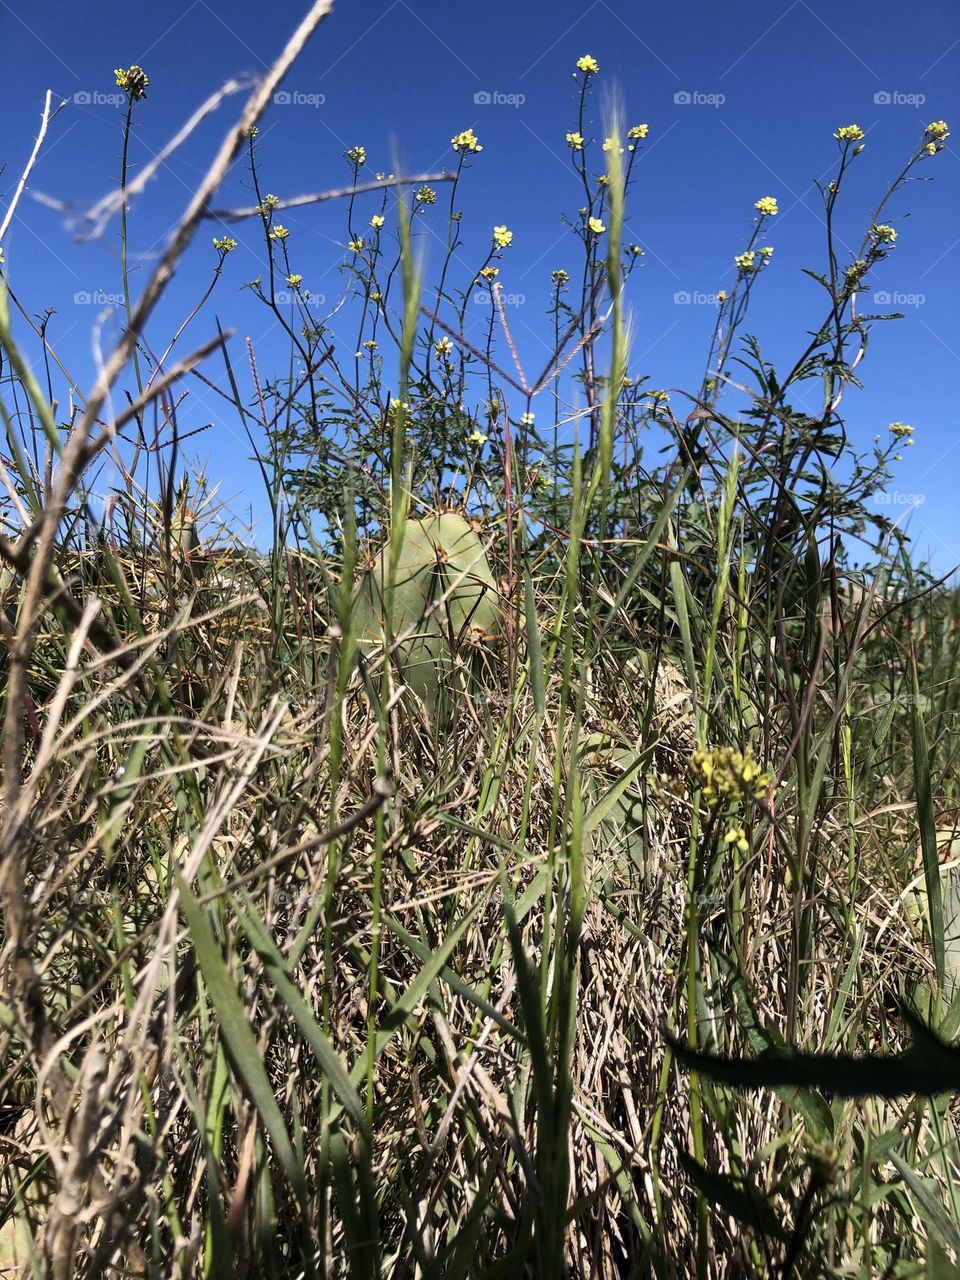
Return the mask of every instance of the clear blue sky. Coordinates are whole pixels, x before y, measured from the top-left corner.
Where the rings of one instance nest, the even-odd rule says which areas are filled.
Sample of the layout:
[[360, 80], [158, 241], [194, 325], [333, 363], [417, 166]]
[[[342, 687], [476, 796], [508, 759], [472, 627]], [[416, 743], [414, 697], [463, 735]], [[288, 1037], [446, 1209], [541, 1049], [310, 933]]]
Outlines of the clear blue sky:
[[[563, 135], [575, 126], [574, 61], [588, 51], [601, 63], [595, 102], [613, 85], [623, 94], [628, 122], [648, 121], [651, 131], [631, 201], [629, 234], [647, 253], [628, 290], [634, 336], [631, 373], [649, 375], [653, 387], [697, 387], [714, 318], [712, 305], [676, 299], [712, 293], [733, 283], [732, 259], [749, 233], [754, 199], [773, 194], [782, 211], [769, 228], [775, 256], [755, 291], [749, 323], [772, 359], [788, 367], [823, 310], [818, 288], [800, 272], [824, 263], [824, 227], [813, 179], [828, 178], [837, 157], [832, 134], [839, 124], [859, 123], [868, 135], [840, 216], [840, 236], [851, 251], [858, 245], [873, 206], [929, 120], [946, 118], [955, 135], [887, 214], [900, 231], [896, 250], [872, 278], [874, 289], [901, 296], [905, 320], [875, 327], [863, 372], [867, 390], [848, 395], [851, 438], [864, 449], [896, 419], [917, 429], [891, 488], [923, 497], [910, 520], [917, 547], [944, 571], [960, 560], [960, 423], [958, 417], [960, 254], [960, 9], [955, 0], [864, 0], [840, 7], [831, 0], [740, 0], [728, 6], [685, 0], [659, 5], [557, 2], [460, 4], [341, 0], [284, 86], [295, 101], [273, 107], [260, 130], [264, 188], [283, 196], [342, 184], [349, 175], [341, 153], [358, 142], [367, 149], [370, 170], [391, 169], [394, 143], [406, 171], [441, 169], [451, 164], [450, 135], [471, 126], [484, 144], [463, 185], [464, 243], [456, 267], [465, 286], [486, 251], [492, 224], [505, 222], [515, 233], [500, 274], [504, 290], [524, 298], [512, 313], [523, 355], [538, 370], [545, 358], [551, 269], [578, 263], [580, 247], [559, 217], [581, 203]], [[63, 214], [36, 199], [50, 196], [83, 210], [116, 182], [123, 110], [114, 101], [113, 68], [140, 62], [150, 75], [149, 97], [137, 110], [133, 166], [154, 155], [205, 96], [231, 75], [261, 72], [306, 10], [291, 1], [132, 5], [114, 0], [15, 6], [0, 0], [3, 192], [8, 197], [31, 146], [46, 88], [69, 101], [58, 115], [4, 248], [12, 286], [34, 314], [56, 307], [48, 335], [70, 368], [89, 378], [98, 308], [75, 296], [120, 292], [117, 225], [97, 243], [77, 244]], [[132, 207], [131, 242], [145, 269], [158, 250], [241, 101], [235, 97], [201, 128]], [[267, 372], [285, 356], [269, 316], [240, 285], [264, 271], [257, 227], [230, 228], [240, 241], [213, 300], [183, 343], [210, 336], [215, 314], [236, 330], [235, 360], [249, 335]], [[340, 295], [345, 235], [343, 209], [329, 205], [284, 215], [297, 268], [331, 306]], [[216, 399], [194, 385], [186, 423], [215, 422], [196, 450], [238, 511], [258, 502], [246, 445]], [[213, 267], [212, 224], [192, 247], [148, 335], [156, 349], [196, 301]], [[224, 203], [251, 203], [245, 175], [237, 171], [224, 189]], [[441, 260], [438, 240], [427, 244], [428, 266]], [[108, 319], [102, 342], [117, 329]]]

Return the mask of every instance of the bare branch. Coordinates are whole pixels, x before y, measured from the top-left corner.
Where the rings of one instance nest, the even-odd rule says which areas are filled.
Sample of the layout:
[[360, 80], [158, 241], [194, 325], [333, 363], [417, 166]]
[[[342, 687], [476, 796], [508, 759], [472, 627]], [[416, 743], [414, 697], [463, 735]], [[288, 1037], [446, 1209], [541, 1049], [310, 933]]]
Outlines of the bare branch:
[[[342, 198], [371, 191], [399, 186], [455, 181], [456, 174], [446, 172], [395, 176], [318, 193], [306, 194], [279, 201], [271, 206], [275, 212]], [[204, 214], [206, 218], [224, 221], [237, 221], [256, 216], [263, 216], [259, 205], [235, 209], [211, 209]]]

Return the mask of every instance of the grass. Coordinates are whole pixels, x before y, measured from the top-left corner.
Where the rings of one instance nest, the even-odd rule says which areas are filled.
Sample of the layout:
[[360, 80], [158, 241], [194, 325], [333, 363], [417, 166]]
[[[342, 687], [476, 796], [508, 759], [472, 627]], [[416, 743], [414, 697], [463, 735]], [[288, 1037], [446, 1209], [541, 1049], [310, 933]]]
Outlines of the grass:
[[[327, 6], [317, 3], [231, 130], [92, 390], [68, 424], [30, 370], [51, 348], [4, 286], [2, 629], [4, 737], [0, 1261], [29, 1275], [382, 1276], [951, 1276], [960, 1259], [954, 1057], [943, 1049], [960, 1024], [952, 925], [960, 596], [911, 559], [908, 539], [869, 505], [890, 479], [896, 443], [860, 458], [847, 440], [840, 408], [873, 322], [857, 312], [857, 294], [893, 248], [880, 214], [946, 132], [932, 123], [866, 228], [860, 258], [839, 262], [829, 228], [860, 131], [839, 129], [836, 178], [823, 192], [828, 230], [824, 321], [782, 376], [743, 329], [771, 207], [758, 208], [734, 290], [721, 304], [704, 378], [684, 413], [631, 369], [625, 310], [635, 255], [622, 242], [623, 210], [646, 130], [608, 119], [605, 182], [593, 182], [586, 151], [571, 149], [586, 203], [571, 230], [583, 249], [580, 297], [554, 272], [554, 358], [532, 382], [518, 360], [493, 273], [509, 246], [503, 235], [462, 291], [455, 289], [456, 195], [477, 140], [459, 134], [454, 174], [373, 183], [385, 224], [360, 227], [363, 156], [354, 148], [345, 202], [357, 359], [338, 365], [279, 220], [284, 204], [261, 189], [255, 121]], [[236, 158], [248, 162], [259, 204], [235, 219], [259, 229], [266, 265], [256, 291], [290, 336], [292, 374], [266, 377], [220, 333], [173, 367], [143, 338], [156, 300]], [[181, 457], [175, 397], [216, 361], [259, 465], [273, 541], [257, 551]], [[415, 261], [417, 220], [434, 216], [440, 179], [449, 183], [448, 253], [433, 287]], [[432, 510], [463, 512], [477, 535], [472, 561], [411, 529]], [[476, 280], [491, 293], [486, 346], [464, 338], [465, 307]], [[104, 521], [93, 518], [88, 491], [104, 457], [122, 474]], [[376, 573], [382, 620], [357, 628], [358, 579]], [[217, 236], [215, 277], [174, 337], [204, 314], [233, 242]], [[577, 136], [588, 136], [594, 69], [581, 66]], [[146, 87], [130, 68], [123, 158]], [[433, 694], [418, 698], [409, 656], [427, 647]], [[110, 419], [106, 395], [131, 381], [130, 408]], [[815, 413], [797, 409], [806, 382], [823, 389]], [[646, 441], [670, 442], [647, 463]]]

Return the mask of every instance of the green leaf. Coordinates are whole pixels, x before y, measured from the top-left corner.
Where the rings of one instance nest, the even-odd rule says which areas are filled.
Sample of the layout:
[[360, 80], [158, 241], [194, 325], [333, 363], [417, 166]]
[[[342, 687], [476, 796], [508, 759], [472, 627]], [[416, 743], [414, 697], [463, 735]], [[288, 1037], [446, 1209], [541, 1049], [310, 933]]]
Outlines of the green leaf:
[[364, 1111], [359, 1095], [351, 1082], [347, 1068], [333, 1046], [316, 1021], [312, 1012], [290, 976], [281, 954], [248, 896], [244, 894], [247, 910], [236, 907], [237, 919], [263, 963], [266, 974], [316, 1056], [321, 1069], [330, 1082], [331, 1087], [346, 1111], [356, 1122], [363, 1123]]
[[208, 921], [178, 868], [176, 872], [183, 910], [193, 942], [197, 961], [218, 1019], [227, 1054], [236, 1075], [257, 1112], [270, 1137], [279, 1162], [302, 1202], [307, 1200], [303, 1166], [298, 1162], [264, 1066], [246, 1009], [237, 991]]
[[938, 1196], [939, 1186], [932, 1180], [917, 1174], [896, 1152], [890, 1151], [888, 1158], [898, 1171], [918, 1204], [921, 1215], [932, 1230], [936, 1232], [940, 1240], [956, 1252], [960, 1253], [960, 1232], [944, 1208]]
[[930, 929], [938, 987], [943, 991], [945, 978], [945, 944], [942, 893], [936, 828], [926, 734], [920, 706], [920, 695], [915, 652], [911, 653], [913, 766], [916, 806], [924, 871]]
[[686, 1152], [680, 1151], [679, 1156], [681, 1164], [696, 1187], [715, 1208], [722, 1210], [742, 1224], [780, 1241], [789, 1239], [774, 1210], [766, 1199], [743, 1182], [736, 1180], [730, 1175], [711, 1172]]

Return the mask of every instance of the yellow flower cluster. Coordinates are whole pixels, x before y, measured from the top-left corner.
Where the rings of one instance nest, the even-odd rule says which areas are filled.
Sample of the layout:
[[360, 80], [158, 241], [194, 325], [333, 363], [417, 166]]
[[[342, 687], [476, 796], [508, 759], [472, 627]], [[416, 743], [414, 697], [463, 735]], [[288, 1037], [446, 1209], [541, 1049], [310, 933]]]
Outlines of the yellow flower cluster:
[[744, 830], [742, 826], [737, 825], [728, 830], [724, 838], [724, 844], [729, 845], [735, 845], [738, 850], [742, 853], [747, 853], [750, 847]]
[[213, 239], [214, 248], [219, 252], [225, 255], [237, 247], [237, 242], [232, 237], [226, 236]]
[[434, 344], [435, 356], [438, 361], [443, 361], [448, 360], [453, 349], [453, 345], [449, 337], [444, 336]]
[[772, 256], [774, 251], [773, 247], [769, 246], [759, 247], [758, 252], [764, 264], [767, 264]]
[[778, 205], [775, 197], [765, 196], [755, 202], [755, 209], [763, 216], [775, 216], [778, 212]]
[[373, 215], [370, 220], [370, 226], [375, 229], [380, 229], [384, 226], [385, 220], [382, 215]]
[[348, 247], [353, 253], [357, 253], [361, 252], [365, 245], [364, 238], [359, 236], [348, 242]]
[[884, 224], [875, 224], [870, 230], [869, 234], [871, 239], [878, 244], [894, 245], [897, 239], [897, 231], [891, 226]]
[[950, 135], [947, 122], [943, 120], [938, 120], [927, 125], [923, 135], [930, 140], [923, 146], [923, 152], [928, 155], [934, 155], [943, 149], [945, 141]]
[[587, 225], [590, 232], [597, 235], [603, 234], [605, 232], [606, 228], [601, 219], [596, 217], [590, 217], [588, 221]]
[[473, 444], [482, 445], [488, 442], [489, 437], [479, 430], [475, 430], [467, 436], [467, 442]]
[[584, 144], [584, 139], [581, 133], [577, 132], [566, 132], [566, 141], [572, 150], [577, 151], [583, 150]]
[[513, 234], [505, 225], [498, 225], [493, 228], [493, 242], [496, 247], [501, 249], [508, 247], [512, 244]]
[[642, 140], [647, 138], [649, 130], [648, 123], [641, 123], [641, 124], [630, 127], [627, 135], [629, 140]]
[[299, 288], [302, 283], [302, 274], [298, 273], [292, 273], [286, 276], [286, 282], [290, 287], [295, 289]]
[[563, 269], [556, 269], [551, 272], [551, 277], [555, 285], [559, 287], [566, 285], [569, 281], [569, 275], [567, 271]]
[[282, 241], [286, 239], [289, 234], [289, 230], [281, 224], [276, 224], [271, 230], [269, 234], [271, 239]]
[[499, 274], [499, 268], [492, 266], [486, 266], [481, 269], [479, 274], [484, 280], [491, 281], [495, 279]]
[[735, 256], [735, 264], [739, 271], [745, 272], [755, 269], [755, 253], [752, 251], [747, 251]]
[[898, 421], [889, 424], [889, 430], [894, 437], [899, 440], [904, 439], [904, 444], [911, 445], [914, 443], [913, 436], [913, 426]]
[[845, 269], [845, 276], [847, 284], [852, 287], [859, 283], [867, 269], [868, 265], [866, 261], [862, 259], [858, 259]]
[[762, 771], [749, 749], [746, 753], [727, 747], [695, 750], [691, 755], [690, 766], [691, 772], [702, 788], [704, 798], [712, 807], [729, 801], [744, 802], [761, 800], [772, 781], [771, 775]]
[[864, 132], [860, 126], [855, 124], [839, 127], [834, 137], [841, 142], [859, 142], [863, 140], [864, 136]]
[[356, 167], [362, 166], [366, 161], [367, 156], [365, 148], [360, 145], [356, 145], [348, 150], [345, 154], [345, 158], [349, 161]]
[[264, 197], [259, 210], [263, 213], [269, 212], [279, 204], [279, 199], [275, 194], [267, 193]]
[[479, 153], [483, 148], [475, 135], [473, 129], [467, 129], [454, 136], [451, 140], [451, 146], [455, 152]]
[[126, 69], [118, 68], [114, 72], [116, 85], [127, 92], [132, 101], [137, 101], [146, 98], [146, 90], [149, 85], [149, 79], [147, 75], [139, 65], [135, 64]]
[[427, 185], [423, 185], [418, 190], [416, 194], [416, 200], [419, 204], [426, 205], [433, 205], [436, 201], [436, 192]]
[[587, 76], [598, 73], [600, 69], [596, 59], [590, 55], [584, 55], [577, 60], [577, 69]]

